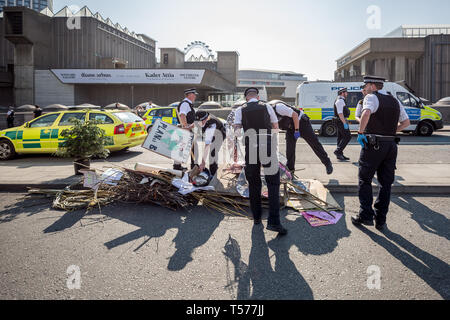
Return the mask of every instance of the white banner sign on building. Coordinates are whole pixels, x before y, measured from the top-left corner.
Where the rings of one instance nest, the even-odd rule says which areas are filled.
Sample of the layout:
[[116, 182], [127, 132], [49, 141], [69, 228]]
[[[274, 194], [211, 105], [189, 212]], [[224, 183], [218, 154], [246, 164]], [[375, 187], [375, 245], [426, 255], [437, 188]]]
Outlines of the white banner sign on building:
[[194, 134], [189, 131], [164, 122], [158, 119], [153, 126], [152, 129], [142, 147], [158, 154], [169, 158], [179, 163], [187, 163], [191, 155], [191, 151], [194, 141]]
[[169, 69], [84, 69], [52, 69], [53, 74], [63, 83], [68, 84], [199, 84], [202, 82], [205, 70]]

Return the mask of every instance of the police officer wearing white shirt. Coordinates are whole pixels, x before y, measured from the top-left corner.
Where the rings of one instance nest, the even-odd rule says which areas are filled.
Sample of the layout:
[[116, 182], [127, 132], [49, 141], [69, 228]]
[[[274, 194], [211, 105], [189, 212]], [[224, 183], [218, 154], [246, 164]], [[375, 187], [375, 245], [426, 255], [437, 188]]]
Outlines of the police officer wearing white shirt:
[[286, 150], [287, 166], [289, 170], [295, 172], [296, 150], [296, 146], [298, 138], [303, 138], [308, 144], [316, 155], [326, 167], [327, 173], [329, 175], [333, 173], [333, 168], [331, 160], [319, 140], [311, 124], [309, 117], [304, 112], [289, 105], [282, 101], [276, 100], [270, 102], [279, 120], [279, 128], [286, 131]]
[[[363, 108], [358, 136], [358, 141], [363, 148], [361, 154], [359, 164], [359, 188], [360, 214], [352, 218], [352, 224], [373, 226], [375, 221], [377, 230], [383, 231], [386, 226], [386, 219], [389, 209], [391, 193], [391, 187], [395, 180], [396, 163], [398, 152], [398, 144], [400, 139], [395, 136], [410, 125], [410, 120], [404, 108], [393, 96], [382, 92], [384, 85], [385, 79], [378, 77], [368, 76], [364, 78], [367, 95], [364, 100]], [[375, 174], [381, 186], [377, 201], [373, 207], [372, 181]]]
[[205, 111], [197, 111], [195, 120], [199, 122], [202, 129], [203, 137], [204, 135], [205, 149], [203, 155], [202, 163], [200, 165], [200, 171], [203, 172], [206, 167], [206, 158], [209, 157], [209, 170], [212, 177], [214, 177], [217, 172], [218, 168], [218, 158], [220, 150], [224, 141], [226, 137], [226, 130], [224, 124], [221, 120], [217, 118]]
[[262, 190], [261, 171], [261, 166], [264, 166], [265, 180], [267, 184], [269, 197], [269, 215], [267, 229], [271, 231], [277, 232], [281, 235], [287, 235], [287, 230], [281, 225], [280, 216], [280, 174], [276, 142], [272, 135], [274, 130], [278, 130], [278, 119], [273, 109], [270, 105], [259, 100], [259, 90], [256, 88], [248, 88], [245, 92], [245, 96], [247, 101], [244, 105], [236, 110], [234, 126], [236, 130], [244, 129], [245, 135], [245, 172], [249, 187], [251, 209], [253, 214], [255, 226], [261, 225], [262, 221], [262, 213], [261, 194]]
[[338, 160], [344, 161], [351, 160], [344, 156], [344, 151], [347, 146], [351, 140], [351, 134], [348, 121], [347, 119], [350, 117], [350, 109], [346, 105], [345, 99], [347, 98], [348, 94], [347, 88], [344, 88], [338, 91], [338, 97], [336, 101], [334, 106], [335, 122], [338, 132], [337, 143], [337, 148], [335, 152], [334, 152]]
[[[194, 127], [195, 121], [195, 110], [193, 105], [198, 95], [198, 93], [195, 88], [184, 90], [185, 98], [178, 106], [177, 109], [177, 115], [178, 121], [181, 127], [188, 130], [192, 131]], [[173, 168], [176, 170], [183, 170], [181, 164], [175, 163]], [[195, 167], [195, 162], [191, 154], [191, 168]]]

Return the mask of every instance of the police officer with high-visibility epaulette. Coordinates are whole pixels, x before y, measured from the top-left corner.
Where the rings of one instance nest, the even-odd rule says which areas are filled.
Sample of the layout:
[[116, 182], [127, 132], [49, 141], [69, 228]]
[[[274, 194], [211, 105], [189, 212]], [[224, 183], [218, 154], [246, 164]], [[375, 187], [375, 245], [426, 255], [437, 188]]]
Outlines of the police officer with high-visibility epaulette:
[[363, 107], [364, 99], [367, 94], [367, 92], [365, 88], [365, 86], [361, 86], [361, 91], [363, 95], [363, 99], [360, 100], [357, 105], [355, 113], [355, 118], [359, 124], [361, 122], [361, 118]]
[[289, 105], [282, 101], [276, 100], [270, 102], [279, 120], [279, 128], [286, 131], [286, 149], [287, 167], [291, 172], [295, 172], [296, 150], [297, 140], [302, 137], [308, 144], [316, 155], [326, 167], [327, 174], [330, 175], [333, 173], [333, 168], [332, 163], [327, 153], [318, 138], [311, 124], [309, 117], [302, 111]]
[[335, 152], [334, 152], [338, 160], [343, 161], [347, 161], [351, 159], [345, 157], [343, 152], [351, 140], [351, 134], [349, 125], [348, 120], [351, 114], [350, 109], [347, 107], [345, 99], [347, 98], [348, 94], [347, 88], [343, 88], [338, 91], [338, 97], [335, 103], [334, 108], [334, 112], [335, 116], [334, 119], [337, 129], [338, 133], [337, 140], [337, 148]]
[[[359, 167], [359, 187], [360, 215], [351, 218], [354, 225], [373, 225], [375, 220], [377, 229], [381, 231], [386, 227], [386, 217], [389, 209], [392, 183], [394, 183], [399, 139], [395, 135], [410, 125], [410, 120], [403, 106], [392, 96], [381, 91], [384, 86], [385, 78], [366, 76], [364, 80], [367, 95], [364, 100], [360, 126], [358, 134], [358, 141], [363, 148], [360, 156]], [[372, 181], [376, 172], [380, 187], [380, 191], [377, 200], [373, 208]]]
[[249, 185], [250, 201], [255, 226], [261, 225], [262, 213], [262, 205], [261, 194], [262, 190], [261, 171], [261, 165], [264, 169], [264, 174], [267, 185], [269, 198], [269, 215], [267, 229], [271, 231], [277, 232], [281, 235], [287, 234], [287, 230], [282, 225], [280, 219], [280, 174], [278, 157], [277, 142], [273, 135], [273, 131], [278, 129], [278, 119], [272, 107], [268, 104], [260, 101], [258, 88], [248, 88], [245, 92], [245, 96], [247, 101], [244, 105], [236, 110], [234, 125], [235, 130], [239, 130], [244, 129], [245, 150], [245, 174]]

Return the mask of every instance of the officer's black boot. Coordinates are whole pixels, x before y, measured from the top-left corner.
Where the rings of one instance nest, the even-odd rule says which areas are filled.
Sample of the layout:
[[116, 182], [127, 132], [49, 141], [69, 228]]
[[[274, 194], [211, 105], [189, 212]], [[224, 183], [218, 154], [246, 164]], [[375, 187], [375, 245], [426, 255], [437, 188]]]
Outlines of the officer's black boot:
[[334, 169], [332, 164], [331, 161], [325, 165], [326, 167], [327, 174], [330, 175], [333, 173]]
[[288, 234], [288, 230], [284, 228], [281, 224], [277, 225], [269, 225], [267, 226], [267, 230], [279, 233], [281, 235], [286, 235]]
[[341, 161], [345, 161], [349, 160], [348, 158], [344, 157], [344, 155], [343, 154], [336, 151], [333, 153], [336, 155], [337, 159]]
[[375, 226], [377, 230], [381, 231], [385, 231], [387, 228], [387, 224], [385, 223], [380, 223], [376, 222]]
[[374, 222], [373, 219], [369, 220], [363, 219], [358, 215], [358, 216], [351, 217], [351, 220], [354, 225], [359, 226], [363, 225], [370, 226], [374, 226]]

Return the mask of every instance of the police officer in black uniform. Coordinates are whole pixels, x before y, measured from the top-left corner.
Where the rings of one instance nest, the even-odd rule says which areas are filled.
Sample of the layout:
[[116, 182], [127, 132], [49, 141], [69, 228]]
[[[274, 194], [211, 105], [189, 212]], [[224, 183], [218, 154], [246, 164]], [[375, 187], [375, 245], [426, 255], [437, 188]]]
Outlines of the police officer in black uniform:
[[42, 108], [41, 110], [40, 106], [36, 105], [35, 107], [36, 107], [34, 111], [34, 117], [35, 119], [41, 116], [42, 114]]
[[345, 99], [347, 98], [348, 94], [347, 88], [344, 88], [338, 91], [338, 97], [334, 105], [335, 122], [338, 132], [337, 144], [337, 148], [335, 152], [334, 152], [338, 160], [343, 161], [347, 161], [351, 159], [345, 157], [343, 153], [345, 149], [351, 140], [351, 134], [348, 121], [347, 119], [350, 117], [350, 109], [347, 107]]
[[280, 175], [276, 141], [273, 130], [278, 130], [278, 120], [272, 107], [268, 104], [264, 103], [259, 100], [259, 90], [256, 88], [248, 88], [245, 92], [247, 103], [236, 110], [234, 126], [236, 130], [244, 129], [245, 135], [245, 148], [246, 152], [245, 159], [246, 164], [245, 171], [246, 176], [249, 186], [251, 209], [253, 214], [255, 225], [261, 225], [262, 212], [261, 197], [262, 186], [261, 175], [261, 166], [263, 166], [269, 195], [269, 215], [267, 229], [271, 231], [277, 232], [281, 235], [286, 235], [287, 231], [282, 225], [280, 219]]
[[[195, 119], [195, 110], [193, 105], [198, 95], [198, 93], [195, 88], [184, 90], [185, 98], [178, 106], [177, 109], [177, 115], [178, 121], [181, 127], [188, 130], [192, 131], [194, 127]], [[182, 165], [178, 163], [174, 163], [173, 169], [182, 171], [183, 169]], [[191, 154], [191, 168], [195, 167], [195, 160]]]
[[200, 165], [200, 171], [204, 170], [206, 166], [206, 158], [209, 157], [209, 170], [212, 177], [217, 173], [218, 167], [219, 153], [223, 143], [226, 137], [226, 130], [223, 122], [219, 119], [205, 111], [197, 111], [195, 120], [200, 122], [204, 139], [205, 144], [205, 148], [202, 161]]
[[327, 174], [330, 175], [333, 173], [333, 168], [331, 160], [319, 140], [311, 124], [310, 119], [304, 112], [291, 106], [280, 100], [276, 100], [269, 103], [273, 108], [279, 120], [279, 128], [286, 131], [286, 149], [287, 167], [291, 172], [295, 172], [296, 150], [297, 140], [302, 137], [308, 144], [316, 155], [326, 167]]
[[[364, 100], [360, 126], [358, 134], [358, 141], [363, 148], [360, 156], [359, 167], [359, 184], [360, 214], [352, 218], [352, 224], [373, 226], [375, 220], [377, 229], [381, 231], [386, 227], [386, 219], [390, 203], [391, 191], [391, 187], [395, 180], [395, 174], [399, 140], [396, 136], [397, 132], [401, 131], [410, 125], [410, 120], [403, 106], [392, 96], [382, 91], [384, 85], [385, 79], [371, 76], [364, 77], [365, 88], [368, 93]], [[378, 197], [373, 209], [372, 180], [376, 172], [381, 187]]]
[[7, 128], [12, 128], [14, 127], [15, 115], [14, 109], [12, 106], [9, 109], [8, 113], [7, 111]]

